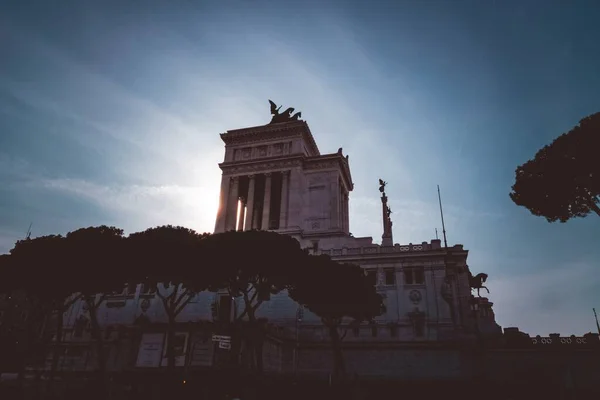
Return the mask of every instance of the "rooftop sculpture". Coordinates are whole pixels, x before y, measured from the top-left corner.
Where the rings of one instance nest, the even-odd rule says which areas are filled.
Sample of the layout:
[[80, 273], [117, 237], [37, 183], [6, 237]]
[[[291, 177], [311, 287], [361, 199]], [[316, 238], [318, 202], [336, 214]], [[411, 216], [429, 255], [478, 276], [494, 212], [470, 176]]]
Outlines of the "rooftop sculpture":
[[480, 273], [474, 276], [472, 274], [469, 270], [468, 272], [469, 276], [469, 281], [471, 289], [473, 289], [477, 290], [477, 297], [481, 297], [480, 293], [480, 289], [485, 289], [489, 294], [489, 290], [486, 286], [482, 285], [487, 281], [488, 275], [484, 273]]
[[386, 182], [381, 179], [379, 179], [379, 186], [380, 184], [379, 190], [382, 194], [382, 196], [385, 196], [385, 187], [387, 184], [387, 182]]
[[273, 101], [269, 100], [271, 112], [273, 116], [269, 124], [273, 124], [294, 121], [298, 121], [301, 117], [301, 112], [298, 112], [292, 115], [295, 109], [291, 107], [288, 108], [280, 114], [279, 110], [281, 109], [281, 106], [278, 107]]

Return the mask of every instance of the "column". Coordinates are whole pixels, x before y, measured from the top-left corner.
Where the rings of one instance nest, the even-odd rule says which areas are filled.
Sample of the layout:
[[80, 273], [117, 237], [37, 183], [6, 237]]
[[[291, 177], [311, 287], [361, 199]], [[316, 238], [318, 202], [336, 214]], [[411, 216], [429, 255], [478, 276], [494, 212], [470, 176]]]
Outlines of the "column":
[[345, 213], [344, 204], [344, 193], [343, 184], [341, 180], [342, 179], [338, 179], [338, 189], [339, 187], [338, 194], [338, 201], [339, 205], [338, 214], [339, 226], [343, 232], [345, 230], [344, 213]]
[[345, 224], [345, 229], [346, 233], [349, 233], [349, 196], [348, 192], [345, 192], [344, 199], [345, 214], [344, 218]]
[[237, 214], [237, 209], [239, 194], [239, 177], [231, 177], [231, 183], [229, 188], [228, 203], [226, 211], [226, 231], [236, 230]]
[[249, 179], [248, 196], [246, 203], [245, 230], [249, 230], [253, 229], [254, 202], [255, 192], [255, 176], [250, 174]]
[[238, 217], [237, 226], [237, 231], [243, 231], [244, 225], [245, 211], [246, 199], [239, 197], [239, 208], [240, 212]]
[[280, 219], [279, 228], [281, 229], [287, 227], [288, 207], [289, 180], [290, 171], [282, 171], [282, 181], [281, 198], [280, 215]]
[[231, 177], [223, 175], [221, 185], [219, 202], [219, 206], [216, 219], [214, 233], [220, 233], [226, 231], [226, 224], [227, 214], [229, 202], [229, 195], [231, 183]]
[[268, 230], [269, 226], [270, 209], [271, 187], [271, 173], [265, 173], [265, 189], [263, 205], [262, 222], [262, 230]]

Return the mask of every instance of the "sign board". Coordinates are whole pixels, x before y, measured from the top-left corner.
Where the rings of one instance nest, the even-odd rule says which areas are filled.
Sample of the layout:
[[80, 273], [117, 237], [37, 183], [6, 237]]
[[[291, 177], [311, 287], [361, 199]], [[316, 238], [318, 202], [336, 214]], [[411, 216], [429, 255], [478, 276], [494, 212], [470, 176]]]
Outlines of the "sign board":
[[220, 341], [219, 344], [219, 348], [229, 350], [231, 349], [231, 344], [230, 342]]
[[137, 360], [135, 365], [138, 367], [146, 367], [155, 368], [160, 366], [161, 354], [163, 349], [164, 335], [163, 333], [144, 333], [139, 347]]
[[213, 335], [212, 337], [212, 341], [217, 342], [231, 342], [231, 336], [219, 335]]

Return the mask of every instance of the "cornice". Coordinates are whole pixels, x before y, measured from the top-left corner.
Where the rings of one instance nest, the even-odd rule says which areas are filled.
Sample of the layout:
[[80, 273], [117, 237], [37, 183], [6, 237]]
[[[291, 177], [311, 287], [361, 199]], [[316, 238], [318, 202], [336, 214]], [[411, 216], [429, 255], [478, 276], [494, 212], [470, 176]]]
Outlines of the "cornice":
[[279, 157], [275, 157], [249, 161], [247, 162], [224, 162], [219, 164], [219, 166], [223, 172], [224, 175], [233, 175], [253, 173], [257, 173], [272, 170], [285, 170], [301, 166], [302, 164], [303, 155], [295, 155], [297, 156]]
[[[432, 250], [399, 252], [397, 251], [377, 253], [378, 252], [357, 254], [339, 254], [333, 250], [342, 250], [340, 249], [332, 249], [327, 251], [327, 253], [331, 252], [330, 256], [333, 259], [345, 262], [359, 261], [364, 262], [368, 261], [379, 262], [383, 261], [390, 262], [408, 261], [411, 259], [443, 258], [445, 254], [437, 250]], [[460, 253], [454, 254], [457, 258], [462, 256], [467, 257], [468, 251], [463, 249]]]
[[349, 167], [347, 160], [341, 153], [335, 153], [331, 154], [327, 154], [313, 157], [307, 157], [304, 161], [304, 170], [320, 170], [330, 168], [339, 168], [341, 172], [349, 191], [353, 191], [353, 184]]
[[223, 142], [227, 145], [234, 145], [259, 142], [264, 141], [297, 136], [302, 136], [310, 150], [312, 154], [320, 155], [320, 152], [306, 121], [295, 121], [276, 124], [271, 124], [228, 131], [220, 135]]

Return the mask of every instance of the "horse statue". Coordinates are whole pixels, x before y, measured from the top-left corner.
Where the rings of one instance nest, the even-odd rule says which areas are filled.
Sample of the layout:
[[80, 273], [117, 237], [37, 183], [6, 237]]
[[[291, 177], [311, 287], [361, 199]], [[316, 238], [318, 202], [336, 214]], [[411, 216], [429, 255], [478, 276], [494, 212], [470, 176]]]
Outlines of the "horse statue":
[[469, 283], [472, 290], [476, 288], [478, 297], [481, 297], [480, 293], [480, 289], [485, 289], [489, 295], [490, 292], [489, 289], [485, 286], [482, 284], [486, 282], [488, 275], [484, 273], [480, 273], [474, 276], [473, 276], [471, 272], [469, 270]]
[[273, 116], [270, 124], [280, 123], [294, 121], [301, 119], [301, 112], [298, 112], [292, 115], [295, 109], [291, 107], [288, 108], [284, 111], [280, 113], [281, 106], [278, 107], [275, 103], [269, 100], [271, 112]]

